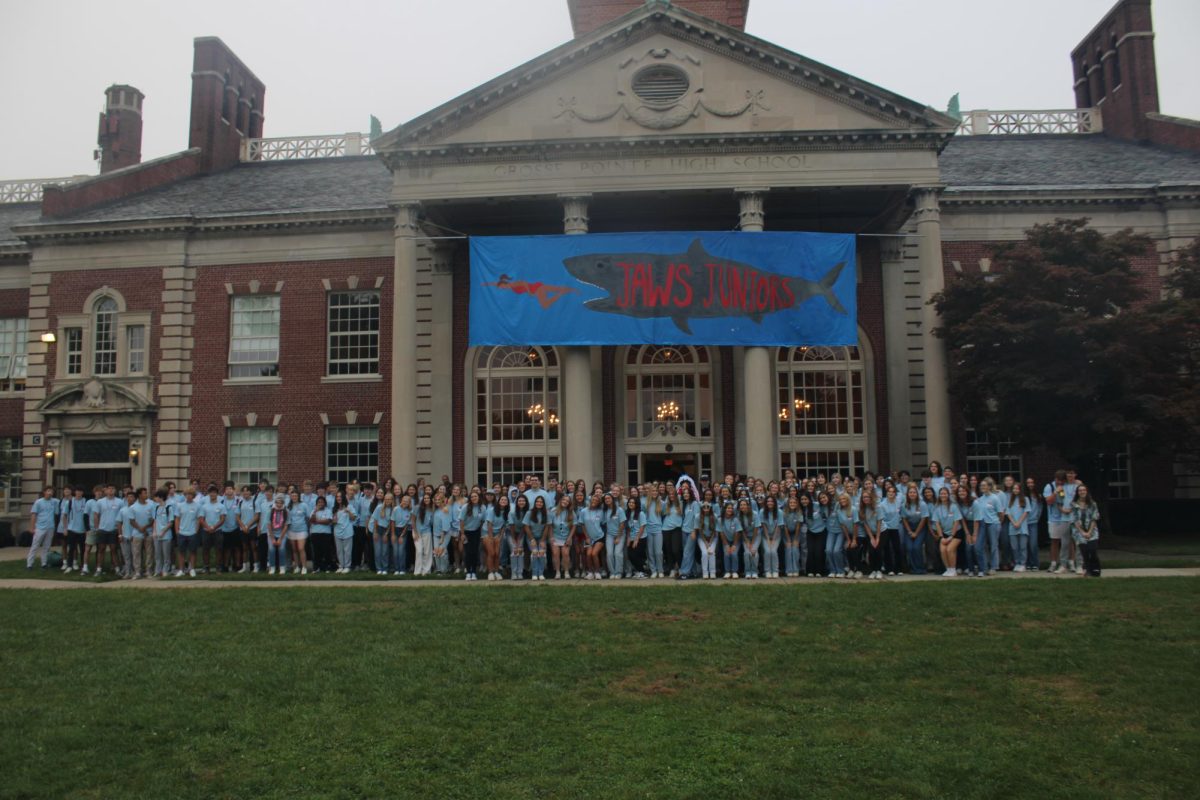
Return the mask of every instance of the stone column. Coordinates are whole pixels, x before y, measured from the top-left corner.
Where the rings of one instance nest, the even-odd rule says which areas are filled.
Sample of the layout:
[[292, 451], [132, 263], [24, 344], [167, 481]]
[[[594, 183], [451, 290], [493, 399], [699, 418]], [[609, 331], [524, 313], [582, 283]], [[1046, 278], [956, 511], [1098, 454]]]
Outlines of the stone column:
[[[774, 411], [775, 385], [772, 374], [771, 350], [766, 347], [745, 347], [742, 375], [745, 401], [744, 411], [746, 470], [749, 475], [768, 480], [780, 473], [775, 436], [776, 417]], [[761, 232], [764, 228], [763, 196], [767, 190], [763, 189], [739, 190], [739, 229], [748, 232]]]
[[918, 253], [921, 291], [921, 325], [924, 360], [924, 386], [927, 456], [945, 463], [954, 459], [949, 404], [946, 355], [943, 340], [933, 335], [933, 329], [940, 324], [940, 318], [933, 306], [928, 304], [929, 299], [945, 287], [940, 229], [940, 213], [937, 188], [916, 189], [914, 218], [918, 236]]
[[[560, 436], [565, 450], [560, 477], [573, 479], [579, 477], [590, 482], [596, 478], [594, 462], [592, 383], [591, 356], [589, 347], [572, 346], [562, 348], [563, 356], [562, 362], [563, 390], [560, 396]], [[588, 202], [591, 195], [565, 195], [560, 197], [564, 210], [564, 232], [569, 235], [587, 234], [588, 230]]]
[[420, 205], [414, 201], [395, 204], [392, 336], [391, 389], [391, 473], [404, 485], [417, 479], [417, 442], [416, 349], [417, 345], [416, 286], [418, 220]]

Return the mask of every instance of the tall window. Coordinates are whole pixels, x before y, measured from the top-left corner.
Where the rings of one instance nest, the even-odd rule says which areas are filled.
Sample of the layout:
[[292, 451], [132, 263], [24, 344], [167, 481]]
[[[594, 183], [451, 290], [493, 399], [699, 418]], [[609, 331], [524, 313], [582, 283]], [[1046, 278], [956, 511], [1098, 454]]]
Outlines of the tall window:
[[476, 353], [474, 377], [475, 389], [475, 451], [478, 481], [486, 485], [514, 474], [557, 474], [560, 454], [559, 433], [560, 424], [558, 391], [559, 371], [554, 348], [531, 347], [484, 347]]
[[378, 477], [379, 431], [378, 426], [333, 426], [326, 428], [326, 471], [328, 480], [344, 484], [353, 480], [377, 482]]
[[1004, 475], [1024, 476], [1022, 456], [1015, 451], [1013, 442], [985, 431], [969, 428], [965, 430], [966, 438], [967, 469], [968, 473], [982, 477], [989, 476], [1000, 480]]
[[377, 291], [332, 292], [328, 296], [328, 375], [348, 375], [377, 374], [379, 370], [380, 295]]
[[83, 329], [79, 327], [70, 327], [65, 330], [66, 374], [73, 376], [82, 374], [83, 368]]
[[246, 295], [234, 297], [232, 301], [229, 377], [236, 378], [268, 377], [278, 375], [280, 313], [280, 295]]
[[93, 318], [93, 374], [98, 375], [114, 375], [117, 370], [117, 317], [118, 307], [116, 301], [110, 297], [102, 297], [95, 302]]
[[20, 437], [6, 437], [0, 439], [0, 513], [10, 514], [20, 512], [21, 488], [21, 463]]
[[28, 323], [26, 318], [0, 318], [0, 391], [15, 391], [25, 389], [27, 357], [27, 329]]
[[1115, 88], [1121, 84], [1120, 58], [1117, 38], [1114, 33], [1110, 38], [1111, 52], [1110, 58], [1112, 75], [1111, 80], [1112, 87]]
[[648, 436], [661, 426], [676, 426], [691, 437], [711, 437], [712, 404], [708, 352], [704, 347], [648, 345], [628, 349], [626, 360], [626, 391], [625, 395], [627, 438], [638, 438]]
[[146, 327], [142, 325], [130, 325], [126, 329], [128, 373], [133, 375], [145, 373], [146, 363]]
[[1108, 478], [1108, 490], [1110, 499], [1124, 499], [1132, 497], [1133, 490], [1130, 447], [1126, 446], [1123, 450], [1105, 459], [1104, 464], [1109, 469]]
[[802, 475], [833, 471], [858, 473], [865, 468], [868, 443], [865, 420], [865, 367], [858, 347], [796, 347], [777, 350], [777, 416], [780, 444], [780, 464], [783, 469], [792, 468]]
[[255, 485], [261, 480], [266, 480], [273, 484], [277, 483], [278, 441], [278, 429], [269, 427], [228, 429], [228, 469], [229, 479], [239, 485]]

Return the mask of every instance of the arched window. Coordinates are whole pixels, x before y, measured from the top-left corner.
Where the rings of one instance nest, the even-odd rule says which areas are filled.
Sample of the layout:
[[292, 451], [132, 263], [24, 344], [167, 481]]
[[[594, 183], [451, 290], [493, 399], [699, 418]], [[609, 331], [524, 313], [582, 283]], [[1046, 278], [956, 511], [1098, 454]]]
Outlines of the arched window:
[[675, 423], [689, 436], [703, 438], [712, 436], [712, 398], [708, 351], [704, 347], [648, 345], [628, 348], [626, 360], [626, 434], [628, 438], [646, 437], [664, 423]]
[[1090, 77], [1088, 73], [1088, 66], [1085, 58], [1080, 64], [1080, 78], [1082, 81], [1081, 87], [1082, 99], [1082, 107], [1088, 108], [1092, 106], [1091, 90], [1090, 85]]
[[529, 474], [536, 474], [544, 479], [549, 474], [557, 475], [561, 450], [559, 439], [560, 422], [557, 354], [553, 348], [503, 346], [480, 348], [474, 356], [475, 446], [477, 480], [485, 486], [497, 481], [508, 485]]
[[117, 370], [117, 323], [118, 305], [112, 297], [104, 296], [96, 300], [93, 307], [93, 356], [94, 354], [93, 371], [95, 375], [114, 375]]
[[794, 469], [800, 475], [813, 475], [818, 472], [860, 472], [866, 468], [867, 444], [865, 365], [858, 347], [787, 347], [777, 350], [777, 410], [782, 469]]
[[1102, 52], [1097, 49], [1096, 56], [1096, 63], [1097, 69], [1095, 70], [1097, 82], [1097, 99], [1102, 98], [1108, 93], [1105, 84], [1105, 80], [1104, 67], [1102, 59]]

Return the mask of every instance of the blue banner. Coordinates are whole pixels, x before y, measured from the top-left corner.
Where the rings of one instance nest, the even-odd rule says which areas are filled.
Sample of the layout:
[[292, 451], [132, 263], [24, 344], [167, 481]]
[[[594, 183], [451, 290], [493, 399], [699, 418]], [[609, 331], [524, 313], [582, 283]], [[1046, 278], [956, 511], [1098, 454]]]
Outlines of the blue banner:
[[471, 281], [469, 339], [471, 345], [511, 345], [692, 344], [789, 346], [804, 345], [857, 345], [855, 241], [854, 235], [782, 232], [669, 232], [654, 233], [492, 237], [470, 238]]

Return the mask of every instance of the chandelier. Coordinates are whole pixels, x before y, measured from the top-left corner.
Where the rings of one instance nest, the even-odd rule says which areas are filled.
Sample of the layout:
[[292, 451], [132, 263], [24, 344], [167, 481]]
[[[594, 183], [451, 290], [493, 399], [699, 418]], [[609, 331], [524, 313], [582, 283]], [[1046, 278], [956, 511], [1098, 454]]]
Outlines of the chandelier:
[[678, 420], [680, 409], [678, 405], [675, 401], [671, 400], [662, 403], [657, 406], [656, 417], [657, 421], [665, 421]]

